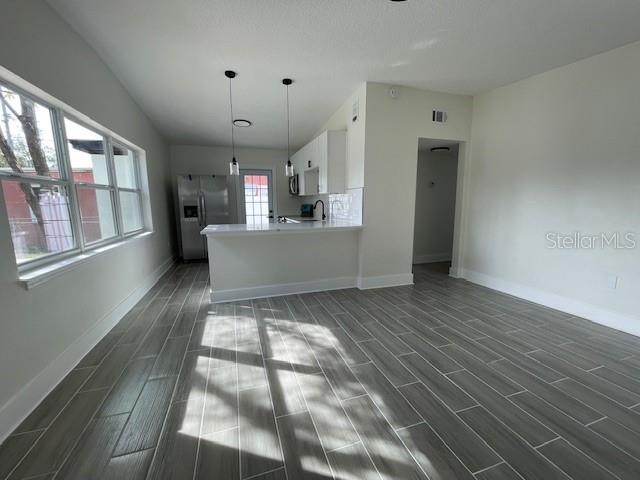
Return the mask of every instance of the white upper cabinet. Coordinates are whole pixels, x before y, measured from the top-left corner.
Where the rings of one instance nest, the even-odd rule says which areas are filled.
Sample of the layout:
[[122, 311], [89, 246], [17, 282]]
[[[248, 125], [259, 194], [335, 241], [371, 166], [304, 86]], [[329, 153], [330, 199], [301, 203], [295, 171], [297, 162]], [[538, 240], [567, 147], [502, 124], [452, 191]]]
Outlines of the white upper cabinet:
[[292, 156], [292, 163], [294, 167], [294, 172], [299, 175], [299, 195], [312, 195], [316, 193], [317, 188], [309, 188], [308, 182], [305, 182], [305, 172], [315, 167], [311, 166], [316, 163], [316, 152], [315, 152], [317, 143], [314, 140], [303, 147]]
[[347, 173], [347, 132], [344, 130], [328, 130], [318, 137], [318, 146], [319, 152], [318, 161], [318, 165], [320, 169], [320, 176], [319, 187], [320, 193], [344, 193], [347, 181], [346, 177]]
[[347, 148], [346, 131], [325, 131], [306, 145], [292, 156], [295, 171], [299, 174], [300, 195], [309, 195], [333, 193], [344, 193], [346, 181], [346, 152]]

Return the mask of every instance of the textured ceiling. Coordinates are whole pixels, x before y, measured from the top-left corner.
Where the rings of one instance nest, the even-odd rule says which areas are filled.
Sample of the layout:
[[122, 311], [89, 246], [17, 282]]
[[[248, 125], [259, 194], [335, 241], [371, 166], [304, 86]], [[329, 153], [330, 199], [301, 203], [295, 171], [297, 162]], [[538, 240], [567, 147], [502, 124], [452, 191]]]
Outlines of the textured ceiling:
[[411, 0], [399, 3], [382, 0], [48, 0], [52, 5], [95, 49], [162, 133], [173, 142], [224, 145], [229, 143], [228, 86], [222, 71], [231, 68], [238, 71], [234, 95], [235, 116], [253, 120], [254, 127], [236, 130], [240, 146], [282, 147], [286, 142], [283, 76], [292, 76], [296, 82], [291, 88], [293, 145], [303, 144], [363, 80], [473, 95], [640, 39], [640, 0]]

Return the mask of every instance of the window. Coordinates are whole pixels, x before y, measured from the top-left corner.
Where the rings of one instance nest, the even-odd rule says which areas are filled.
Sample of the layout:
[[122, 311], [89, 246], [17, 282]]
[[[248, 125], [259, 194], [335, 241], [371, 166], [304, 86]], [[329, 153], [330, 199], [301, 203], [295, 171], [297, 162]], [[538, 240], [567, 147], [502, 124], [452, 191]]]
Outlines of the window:
[[83, 251], [143, 230], [142, 197], [139, 160], [137, 152], [112, 138], [66, 115], [62, 110], [52, 107], [14, 88], [0, 83], [0, 183], [8, 218], [17, 262], [21, 270], [54, 260], [59, 256]]
[[105, 185], [110, 185], [105, 149], [105, 140], [103, 136], [65, 117], [64, 123], [67, 142], [67, 148], [74, 181], [82, 183]]
[[119, 200], [122, 213], [122, 222], [124, 233], [134, 232], [143, 228], [143, 220], [141, 208], [142, 204], [141, 191], [138, 178], [137, 160], [134, 152], [125, 146], [115, 143], [113, 145], [113, 154], [118, 190]]
[[53, 110], [36, 102], [27, 96], [20, 95], [0, 84], [0, 109], [1, 117], [0, 130], [1, 134], [0, 167], [3, 171], [17, 173], [24, 176], [39, 176], [51, 179], [60, 177], [59, 155], [56, 149], [53, 124], [54, 114]]
[[81, 227], [85, 243], [89, 245], [116, 236], [117, 232], [113, 204], [114, 189], [111, 185], [105, 146], [106, 140], [103, 136], [83, 126], [72, 120], [64, 118], [64, 131], [67, 141], [67, 149], [73, 182], [76, 186], [76, 193], [79, 209]]
[[2, 186], [16, 258], [19, 264], [53, 254], [67, 251], [74, 248], [74, 241], [72, 232], [69, 196], [66, 187], [52, 183], [48, 184], [32, 182], [7, 180], [2, 179]]
[[98, 188], [77, 186], [77, 194], [83, 235], [86, 243], [89, 244], [108, 238], [114, 237], [117, 233], [114, 216], [113, 200], [111, 190]]

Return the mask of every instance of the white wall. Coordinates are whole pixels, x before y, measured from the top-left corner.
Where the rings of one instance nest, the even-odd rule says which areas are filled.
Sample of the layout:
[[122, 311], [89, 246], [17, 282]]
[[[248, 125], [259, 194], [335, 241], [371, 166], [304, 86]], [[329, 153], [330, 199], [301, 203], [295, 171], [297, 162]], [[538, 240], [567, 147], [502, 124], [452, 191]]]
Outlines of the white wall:
[[101, 329], [99, 321], [108, 317], [133, 291], [142, 286], [174, 254], [171, 240], [173, 231], [169, 184], [168, 150], [165, 143], [117, 80], [88, 45], [41, 0], [0, 0], [0, 65], [146, 150], [151, 204], [155, 230], [154, 234], [95, 257], [80, 266], [28, 291], [18, 284], [16, 265], [4, 205], [0, 205], [0, 303], [2, 309], [0, 327], [0, 438], [48, 392], [65, 373], [73, 354], [91, 346], [85, 343]]
[[[463, 161], [458, 174], [462, 178], [467, 151], [466, 143], [470, 137], [472, 104], [472, 97], [434, 92], [403, 87], [399, 89], [399, 98], [393, 99], [388, 94], [390, 85], [369, 82], [360, 86], [319, 130], [334, 129], [348, 129], [347, 188], [364, 187], [364, 228], [361, 234], [359, 248], [359, 286], [366, 287], [412, 283], [413, 241], [418, 143], [419, 137], [461, 141], [460, 156]], [[444, 109], [450, 114], [446, 124], [437, 124], [431, 121], [432, 109]], [[352, 106], [355, 99], [359, 100], [359, 117], [357, 122], [352, 122]], [[456, 216], [462, 216], [457, 209]]]
[[[597, 234], [601, 232], [634, 232], [640, 241], [640, 43], [635, 43], [495, 90], [475, 98], [469, 181], [469, 200], [466, 204], [466, 224], [464, 266], [467, 277], [639, 334], [640, 245], [632, 250], [599, 249], [582, 251], [549, 249], [544, 235], [550, 232]], [[606, 288], [610, 275], [620, 276], [617, 290]]]
[[413, 263], [427, 263], [441, 261], [450, 261], [452, 257], [456, 195], [458, 150], [455, 146], [448, 152], [432, 152], [427, 149], [419, 151], [418, 156], [416, 191], [416, 200], [413, 259]]
[[[472, 105], [472, 97], [405, 88], [399, 88], [399, 97], [393, 100], [388, 93], [389, 85], [374, 83], [366, 83], [366, 107], [364, 179], [365, 188], [364, 229], [361, 236], [360, 253], [360, 273], [363, 287], [393, 283], [411, 283], [412, 271], [418, 138], [445, 139], [465, 142], [470, 138]], [[445, 124], [431, 122], [432, 109], [442, 109], [448, 111], [449, 119]], [[461, 154], [460, 175], [464, 170], [465, 146], [461, 145]]]
[[[285, 174], [285, 167], [287, 155], [286, 150], [272, 149], [236, 148], [236, 157], [242, 169], [274, 169], [273, 180], [274, 184], [276, 207], [275, 215], [300, 215], [300, 201], [297, 197], [288, 195], [288, 180]], [[175, 188], [175, 179], [177, 175], [186, 174], [206, 174], [229, 175], [229, 162], [231, 158], [231, 148], [225, 147], [182, 145], [171, 145], [171, 178]]]

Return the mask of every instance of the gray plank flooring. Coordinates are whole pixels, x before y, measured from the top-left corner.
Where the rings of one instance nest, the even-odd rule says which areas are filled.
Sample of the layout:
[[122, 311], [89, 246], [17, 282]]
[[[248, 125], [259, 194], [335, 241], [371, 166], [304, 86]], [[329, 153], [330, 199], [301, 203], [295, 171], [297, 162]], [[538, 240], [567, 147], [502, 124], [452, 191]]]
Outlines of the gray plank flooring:
[[640, 338], [445, 275], [445, 265], [415, 266], [415, 285], [363, 291], [348, 289], [211, 305], [208, 296], [208, 265], [201, 263], [175, 264], [149, 293], [97, 344], [0, 446], [0, 479], [227, 479], [231, 480], [418, 479], [445, 480], [553, 479], [635, 479], [640, 477]]

